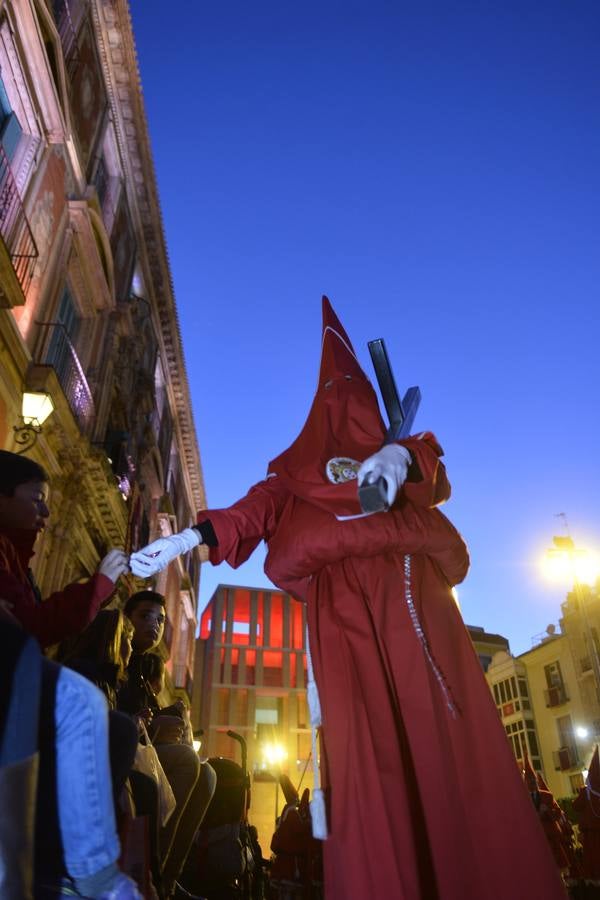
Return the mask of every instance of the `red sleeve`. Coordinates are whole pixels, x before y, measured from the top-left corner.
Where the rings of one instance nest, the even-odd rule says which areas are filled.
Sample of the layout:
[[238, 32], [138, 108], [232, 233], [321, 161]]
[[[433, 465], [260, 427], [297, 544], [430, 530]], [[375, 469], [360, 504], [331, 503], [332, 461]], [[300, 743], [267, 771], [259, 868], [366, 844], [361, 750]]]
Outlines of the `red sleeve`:
[[0, 542], [0, 599], [8, 602], [13, 608], [13, 612], [30, 598], [33, 602], [33, 593], [28, 583], [24, 583], [18, 575], [13, 572], [6, 556]]
[[97, 573], [86, 583], [69, 585], [63, 591], [54, 593], [40, 604], [36, 599], [28, 582], [23, 583], [17, 576], [3, 567], [3, 561], [0, 556], [0, 597], [9, 601], [12, 605], [12, 612], [27, 632], [37, 639], [43, 649], [68, 637], [80, 633], [93, 619], [103, 603], [110, 597], [114, 590], [114, 583], [105, 576]]
[[470, 563], [468, 551], [465, 543], [458, 531], [439, 509], [425, 510], [421, 508], [413, 508], [417, 521], [421, 520], [424, 538], [421, 552], [425, 552], [430, 558], [434, 560], [450, 585], [456, 585], [462, 582], [467, 575]]
[[407, 448], [411, 454], [413, 462], [409, 469], [407, 480], [402, 487], [402, 495], [413, 504], [420, 507], [434, 507], [449, 499], [451, 490], [444, 465], [439, 461], [444, 452], [432, 432], [424, 432], [397, 442]]
[[116, 585], [106, 576], [95, 572], [90, 580], [84, 583], [75, 583], [67, 586], [61, 591], [53, 593], [40, 604], [36, 604], [30, 612], [26, 620], [21, 620], [25, 628], [36, 637], [43, 647], [56, 643], [68, 637], [79, 634], [95, 617], [101, 607], [111, 597]]
[[247, 560], [261, 540], [268, 540], [274, 529], [288, 494], [275, 475], [266, 479], [253, 487], [246, 496], [227, 509], [209, 510], [201, 510], [198, 514], [198, 525], [210, 520], [219, 544], [209, 549], [209, 560], [215, 565], [225, 560], [235, 569]]

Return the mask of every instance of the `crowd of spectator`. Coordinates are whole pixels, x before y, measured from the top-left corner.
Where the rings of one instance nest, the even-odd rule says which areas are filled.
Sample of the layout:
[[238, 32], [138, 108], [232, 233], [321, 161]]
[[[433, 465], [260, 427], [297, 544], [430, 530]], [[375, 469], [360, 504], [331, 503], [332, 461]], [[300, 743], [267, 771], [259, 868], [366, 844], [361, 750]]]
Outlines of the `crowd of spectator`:
[[[166, 707], [161, 704], [165, 673], [160, 649], [165, 625], [165, 598], [152, 589], [131, 594], [121, 610], [114, 596], [118, 582], [128, 569], [127, 555], [117, 548], [107, 553], [88, 582], [72, 584], [42, 600], [30, 567], [36, 541], [49, 516], [48, 477], [41, 465], [21, 455], [0, 450], [0, 746], [0, 791], [11, 818], [0, 817], [0, 894], [4, 900], [43, 900], [63, 896], [94, 898], [101, 900], [136, 900], [146, 895], [163, 900], [175, 896], [178, 878], [215, 789], [216, 775], [208, 763], [201, 761], [192, 744], [188, 710], [181, 699]], [[136, 880], [124, 871], [123, 845], [135, 821], [144, 820], [146, 870]]]

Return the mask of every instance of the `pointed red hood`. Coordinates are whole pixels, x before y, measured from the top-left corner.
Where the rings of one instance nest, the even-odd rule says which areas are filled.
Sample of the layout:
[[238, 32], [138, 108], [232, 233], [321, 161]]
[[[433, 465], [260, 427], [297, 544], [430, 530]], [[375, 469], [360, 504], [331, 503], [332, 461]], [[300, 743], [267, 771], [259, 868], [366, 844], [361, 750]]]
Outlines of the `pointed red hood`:
[[539, 786], [536, 773], [529, 760], [527, 753], [525, 753], [523, 764], [523, 774], [525, 783], [527, 788], [530, 792], [539, 791]]
[[322, 329], [321, 357], [318, 387], [323, 387], [333, 380], [350, 377], [364, 381], [368, 381], [359, 363], [350, 340], [334, 311], [328, 298], [323, 295], [322, 300], [322, 316], [323, 320]]
[[538, 772], [536, 775], [538, 791], [544, 801], [555, 809], [561, 809], [545, 781], [542, 775]]
[[549, 788], [544, 779], [541, 773], [537, 772], [536, 774], [537, 782], [539, 789], [546, 792], [551, 793]]
[[307, 419], [298, 437], [290, 447], [270, 463], [268, 473], [280, 477], [292, 493], [339, 516], [352, 516], [361, 514], [353, 464], [362, 462], [381, 447], [386, 432], [374, 390], [359, 363], [349, 338], [334, 311], [327, 297], [323, 297], [322, 351], [317, 391]]

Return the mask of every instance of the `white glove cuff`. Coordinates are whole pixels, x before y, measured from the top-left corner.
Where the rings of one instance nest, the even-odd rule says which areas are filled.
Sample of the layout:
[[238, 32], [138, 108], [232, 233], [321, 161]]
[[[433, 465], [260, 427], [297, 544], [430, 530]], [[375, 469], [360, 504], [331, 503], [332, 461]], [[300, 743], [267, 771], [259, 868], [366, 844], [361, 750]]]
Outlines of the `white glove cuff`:
[[401, 454], [409, 467], [412, 463], [412, 457], [410, 453], [407, 448], [401, 445], [397, 444], [390, 445], [391, 446], [396, 447]]
[[201, 537], [199, 531], [193, 528], [189, 528], [177, 534], [172, 536], [173, 542], [177, 541], [178, 549], [180, 555], [186, 553], [201, 543]]

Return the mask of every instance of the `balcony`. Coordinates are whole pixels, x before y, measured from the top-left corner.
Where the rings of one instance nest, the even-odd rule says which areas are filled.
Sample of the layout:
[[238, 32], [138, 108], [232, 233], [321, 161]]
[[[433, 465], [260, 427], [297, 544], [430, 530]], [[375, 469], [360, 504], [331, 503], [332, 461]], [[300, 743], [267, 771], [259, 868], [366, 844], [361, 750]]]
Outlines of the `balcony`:
[[20, 197], [9, 160], [1, 143], [0, 145], [0, 238], [0, 271], [2, 284], [0, 290], [0, 305], [11, 306], [24, 304], [33, 276], [38, 253], [34, 238]]
[[102, 209], [107, 199], [109, 187], [109, 177], [103, 157], [101, 157], [98, 162], [96, 172], [94, 176], [93, 182], [97, 192], [98, 198], [101, 207]]
[[118, 204], [122, 190], [122, 181], [120, 177], [111, 175], [107, 168], [104, 157], [100, 157], [98, 161], [95, 173], [93, 178], [93, 182], [97, 195], [101, 213], [103, 219], [107, 234], [111, 235], [114, 224], [116, 220]]
[[[169, 472], [167, 491], [173, 512], [173, 514], [176, 518], [176, 526], [177, 528], [178, 516], [185, 516], [181, 509], [183, 493], [183, 487], [181, 474], [178, 466]], [[178, 527], [185, 527], [187, 522], [179, 523]]]
[[112, 430], [107, 431], [104, 441], [98, 445], [105, 452], [117, 482], [120, 491], [125, 499], [130, 498], [136, 475], [136, 467], [133, 456], [135, 444], [132, 440], [129, 432], [122, 430]]
[[580, 671], [581, 675], [585, 675], [589, 673], [593, 673], [591, 658], [588, 655], [579, 659], [579, 663]]
[[567, 695], [565, 684], [553, 686], [544, 691], [544, 694], [546, 707], [556, 707], [568, 702], [569, 698]]
[[162, 463], [165, 480], [167, 475], [173, 432], [173, 422], [168, 407], [165, 406], [160, 422], [158, 438], [158, 448]]
[[38, 322], [43, 338], [39, 361], [54, 368], [59, 382], [70, 408], [82, 431], [88, 435], [93, 423], [95, 411], [93, 398], [81, 364], [66, 329], [62, 324], [54, 322]]
[[553, 751], [553, 760], [556, 771], [565, 771], [577, 766], [579, 763], [577, 748], [573, 745], [560, 747], [557, 751]]
[[77, 39], [77, 32], [85, 10], [85, 0], [52, 0], [52, 10], [60, 40], [68, 74], [72, 80], [79, 65], [79, 49]]

